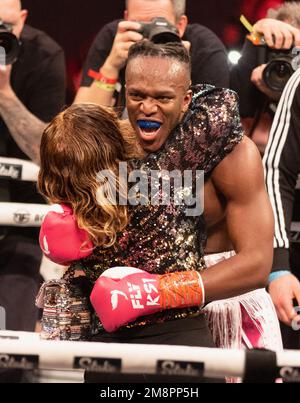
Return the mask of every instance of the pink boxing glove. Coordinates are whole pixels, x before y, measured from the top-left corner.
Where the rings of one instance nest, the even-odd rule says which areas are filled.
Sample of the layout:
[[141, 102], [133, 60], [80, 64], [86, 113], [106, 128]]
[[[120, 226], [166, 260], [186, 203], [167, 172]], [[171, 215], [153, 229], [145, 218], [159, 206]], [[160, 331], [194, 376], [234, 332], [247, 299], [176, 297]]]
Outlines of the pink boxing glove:
[[200, 274], [195, 271], [177, 272], [164, 275], [154, 275], [138, 269], [125, 267], [119, 267], [110, 269], [104, 272], [96, 282], [92, 291], [90, 298], [92, 304], [104, 328], [108, 332], [114, 332], [123, 326], [134, 321], [140, 317], [156, 313], [167, 309], [203, 306], [205, 301], [203, 282]]
[[53, 205], [51, 210], [46, 215], [41, 226], [39, 238], [40, 246], [46, 257], [53, 262], [58, 264], [67, 265], [72, 262], [88, 256], [92, 253], [94, 247], [87, 232], [79, 228], [71, 206], [63, 205]]

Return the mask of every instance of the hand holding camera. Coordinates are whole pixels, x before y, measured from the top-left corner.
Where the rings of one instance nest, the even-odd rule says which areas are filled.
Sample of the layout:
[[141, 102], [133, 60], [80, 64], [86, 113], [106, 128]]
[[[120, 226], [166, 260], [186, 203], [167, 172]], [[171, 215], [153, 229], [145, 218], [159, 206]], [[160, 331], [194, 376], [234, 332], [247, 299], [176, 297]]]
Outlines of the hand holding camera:
[[300, 30], [287, 23], [274, 19], [266, 18], [257, 22], [254, 26], [254, 30], [252, 36], [259, 38], [259, 43], [255, 43], [258, 47], [258, 61], [260, 66], [253, 71], [251, 79], [258, 89], [270, 98], [274, 100], [278, 100], [283, 90], [289, 79], [300, 63], [296, 60], [299, 56], [299, 52], [295, 51], [295, 47], [300, 46]]
[[102, 69], [103, 73], [109, 77], [113, 78], [117, 78], [121, 69], [125, 66], [128, 58], [128, 53], [131, 46], [135, 43], [143, 39], [143, 35], [138, 32], [141, 28], [141, 24], [137, 22], [131, 21], [121, 21], [118, 26], [117, 32], [110, 54], [105, 63]]
[[266, 84], [263, 78], [263, 74], [267, 65], [268, 64], [262, 64], [254, 69], [252, 72], [251, 77], [251, 82], [263, 93], [271, 100], [277, 102], [278, 102], [281, 96], [281, 92], [271, 90]]
[[254, 33], [258, 34], [264, 37], [265, 43], [268, 47], [276, 49], [289, 49], [293, 46], [300, 46], [300, 30], [285, 22], [269, 18], [265, 18], [258, 21], [253, 27], [254, 29]]
[[12, 65], [7, 65], [9, 66], [0, 66], [0, 92], [1, 96], [3, 95], [7, 95], [9, 96], [12, 92], [12, 88], [10, 83], [11, 81], [11, 77]]
[[164, 17], [157, 17], [148, 23], [131, 21], [121, 21], [118, 26], [118, 30], [115, 38], [111, 52], [102, 69], [103, 73], [109, 77], [118, 77], [120, 71], [126, 64], [130, 47], [135, 43], [145, 38], [155, 43], [182, 42], [176, 27], [168, 22]]
[[17, 59], [20, 51], [20, 43], [18, 39], [12, 32], [12, 28], [11, 24], [4, 23], [4, 22], [0, 20], [0, 47], [3, 51], [4, 49], [3, 59], [6, 58], [3, 61], [1, 56], [0, 66], [2, 64], [9, 65], [13, 64]]

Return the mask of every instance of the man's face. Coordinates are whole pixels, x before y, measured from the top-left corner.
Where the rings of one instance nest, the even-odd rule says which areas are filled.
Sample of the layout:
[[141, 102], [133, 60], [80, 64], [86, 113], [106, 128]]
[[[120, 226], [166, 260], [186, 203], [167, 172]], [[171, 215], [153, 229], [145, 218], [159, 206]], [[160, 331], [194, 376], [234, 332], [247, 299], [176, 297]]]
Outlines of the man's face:
[[129, 62], [126, 73], [126, 99], [129, 119], [134, 129], [140, 140], [141, 145], [146, 152], [154, 152], [160, 149], [167, 139], [171, 132], [180, 122], [188, 108], [191, 101], [192, 94], [189, 89], [190, 83], [190, 79], [189, 74], [185, 65], [171, 59], [164, 59], [156, 57], [137, 57]]
[[172, 24], [176, 26], [179, 32], [180, 37], [183, 37], [186, 27], [186, 17], [183, 18], [183, 21], [176, 21], [176, 18], [171, 0], [158, 0], [154, 1], [144, 0], [129, 0], [127, 9], [125, 13], [125, 20], [144, 22], [151, 22], [154, 18], [159, 17], [163, 17], [169, 21]]
[[21, 10], [21, 5], [19, 0], [0, 0], [0, 19], [2, 22], [12, 24], [13, 31], [12, 32], [19, 38], [23, 29], [24, 25], [27, 15], [27, 10]]

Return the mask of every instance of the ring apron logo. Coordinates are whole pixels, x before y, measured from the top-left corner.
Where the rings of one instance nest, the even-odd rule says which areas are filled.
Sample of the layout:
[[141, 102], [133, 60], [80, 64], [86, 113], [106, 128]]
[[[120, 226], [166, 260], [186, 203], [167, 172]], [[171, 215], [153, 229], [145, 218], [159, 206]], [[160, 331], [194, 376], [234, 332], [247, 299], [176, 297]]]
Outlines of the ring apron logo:
[[19, 369], [30, 370], [38, 368], [39, 362], [39, 356], [29, 355], [28, 356], [9, 354], [0, 354], [0, 369]]
[[121, 371], [122, 363], [121, 359], [98, 358], [82, 357], [77, 357], [75, 358], [74, 367], [76, 369], [83, 369], [89, 372], [98, 373], [120, 373]]
[[164, 375], [183, 376], [189, 376], [202, 377], [204, 370], [204, 363], [196, 362], [173, 361], [169, 361], [158, 361], [157, 366], [157, 372]]
[[4, 179], [10, 178], [16, 180], [20, 180], [22, 177], [22, 166], [13, 164], [0, 163], [0, 178], [6, 178]]

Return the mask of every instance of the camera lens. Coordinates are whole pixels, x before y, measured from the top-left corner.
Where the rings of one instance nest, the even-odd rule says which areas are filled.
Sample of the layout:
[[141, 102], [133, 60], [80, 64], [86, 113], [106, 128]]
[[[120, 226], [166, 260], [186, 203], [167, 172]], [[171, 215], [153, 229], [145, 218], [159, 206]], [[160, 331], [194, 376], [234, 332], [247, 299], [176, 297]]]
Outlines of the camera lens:
[[271, 90], [279, 92], [283, 91], [285, 86], [290, 78], [294, 72], [293, 68], [290, 61], [286, 59], [276, 59], [268, 63], [265, 69], [263, 74], [263, 78], [265, 83]]
[[151, 33], [151, 37], [149, 39], [154, 43], [159, 44], [163, 44], [171, 42], [176, 42], [180, 43], [181, 41], [180, 37], [176, 34], [172, 32], [168, 32], [164, 30], [163, 30], [159, 27], [158, 27]]
[[0, 47], [4, 49], [5, 53], [5, 58], [6, 58], [5, 62], [7, 66], [14, 63], [18, 57], [20, 49], [20, 45], [18, 40], [16, 36], [9, 32], [5, 31], [1, 32], [0, 33]]
[[154, 18], [150, 24], [142, 24], [143, 28], [143, 33], [144, 37], [146, 37], [151, 41], [156, 44], [163, 44], [171, 42], [176, 42], [180, 43], [181, 41], [177, 28], [166, 20], [164, 17], [158, 17]]

